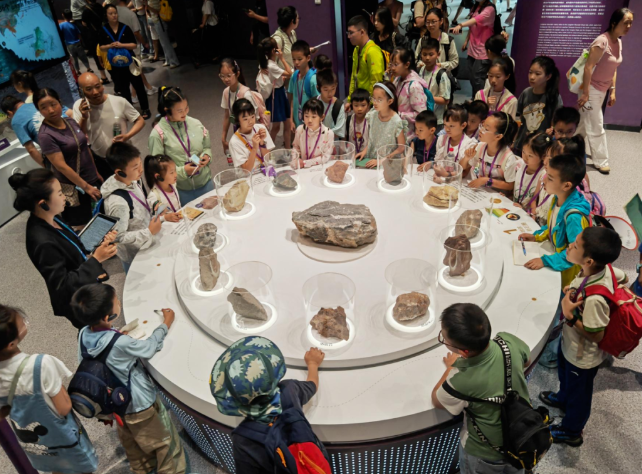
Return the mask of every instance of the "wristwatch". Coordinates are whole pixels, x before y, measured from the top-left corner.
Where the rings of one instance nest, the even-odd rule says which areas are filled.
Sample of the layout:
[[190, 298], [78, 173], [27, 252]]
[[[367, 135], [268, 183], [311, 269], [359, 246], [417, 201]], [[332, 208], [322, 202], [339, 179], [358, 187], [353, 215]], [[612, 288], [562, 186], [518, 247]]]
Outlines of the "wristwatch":
[[492, 187], [493, 183], [493, 179], [491, 178], [489, 178], [485, 186], [488, 187]]
[[573, 318], [570, 320], [567, 319], [566, 322], [570, 327], [573, 327], [575, 325], [579, 318], [578, 314], [575, 311]]

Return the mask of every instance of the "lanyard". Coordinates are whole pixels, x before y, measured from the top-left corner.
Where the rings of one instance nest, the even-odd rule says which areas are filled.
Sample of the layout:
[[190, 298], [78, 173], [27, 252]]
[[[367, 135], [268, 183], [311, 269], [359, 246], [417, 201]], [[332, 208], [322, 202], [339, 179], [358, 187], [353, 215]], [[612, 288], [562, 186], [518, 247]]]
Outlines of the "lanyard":
[[152, 213], [151, 209], [148, 204], [140, 199], [136, 194], [131, 191], [128, 191], [131, 197], [135, 199], [148, 210], [149, 214], [151, 215]]
[[235, 93], [235, 98], [233, 102], [231, 102], [231, 97], [232, 93], [231, 88], [228, 94], [228, 109], [230, 114], [230, 118], [233, 122], [235, 118], [232, 114], [232, 104], [236, 102], [238, 95], [239, 90], [237, 87], [237, 91]]
[[[303, 105], [303, 96], [304, 92], [305, 76], [303, 78], [299, 78], [299, 79], [296, 84], [297, 88], [298, 103], [301, 108]], [[299, 76], [301, 76], [300, 72], [299, 71]], [[306, 75], [307, 77], [307, 72]]]
[[538, 208], [540, 208], [543, 204], [547, 202], [547, 201], [550, 197], [552, 195], [548, 194], [547, 195], [537, 207]]
[[[79, 246], [60, 230], [56, 229], [61, 236], [62, 236], [74, 246], [79, 252], [82, 256], [85, 261], [87, 260], [87, 257], [85, 253]], [[69, 227], [57, 218], [53, 218], [56, 222], [67, 230], [72, 234], [78, 238], [78, 235]]]
[[308, 131], [306, 128], [306, 159], [310, 159], [313, 158], [314, 153], [319, 142], [321, 134], [322, 134], [322, 129], [323, 125], [321, 125], [318, 132], [318, 137], [312, 150], [312, 152], [309, 152], [308, 143]]
[[[491, 165], [488, 177], [491, 178], [492, 172], [494, 168], [497, 159], [499, 155], [501, 150], [498, 150], [491, 164]], [[482, 159], [482, 176], [486, 176], [486, 172], [485, 170], [486, 166], [485, 155], [486, 157], [487, 145], [484, 150], [484, 153]]]
[[[457, 151], [457, 155], [455, 157], [454, 161], [457, 162], [458, 160], [459, 155], [461, 146], [464, 140], [464, 136], [462, 134], [461, 140], [458, 147]], [[447, 143], [447, 155], [450, 151], [450, 138], [449, 136]]]
[[[324, 120], [326, 116], [327, 118], [327, 113], [331, 105], [333, 104], [334, 99], [334, 97], [326, 107], [324, 107]], [[317, 96], [318, 101], [319, 100], [323, 103], [325, 104], [321, 98], [321, 95]]]
[[367, 121], [364, 117], [362, 131], [361, 130], [360, 135], [357, 139], [357, 127], [356, 118], [354, 118], [353, 127], [353, 135], [355, 143], [356, 151], [358, 154], [364, 142], [364, 138], [365, 130], [367, 123]]
[[190, 138], [188, 133], [187, 120], [184, 122], [185, 130], [187, 138], [187, 148], [185, 145], [183, 141], [179, 135], [166, 117], [165, 118], [166, 120], [176, 137], [178, 139], [188, 158], [189, 159], [191, 155], [190, 156], [191, 143]]
[[[237, 132], [240, 138], [244, 141], [245, 145], [249, 150], [253, 150], [253, 148], [250, 142], [247, 137], [239, 132]], [[260, 145], [256, 155], [262, 165], [264, 162], [263, 157], [260, 150]], [[253, 128], [252, 130], [255, 135], [257, 133], [255, 129]]]
[[[531, 179], [526, 189], [522, 195], [522, 188], [524, 177], [526, 174], [526, 169], [524, 172], [520, 180], [520, 185], [517, 200], [520, 204], [530, 189], [533, 182], [538, 175], [543, 165], [541, 165]], [[532, 198], [526, 206], [530, 205], [536, 196], [535, 192]]]
[[501, 102], [501, 98], [502, 98], [505, 92], [506, 88], [504, 88], [501, 93], [500, 95], [497, 99], [494, 109], [490, 109], [493, 110], [498, 111], [498, 106], [499, 106]]
[[584, 278], [580, 285], [576, 290], [574, 298], [571, 298], [571, 299], [574, 303], [578, 301], [577, 300], [578, 295], [581, 295], [589, 278], [591, 278], [588, 276]]
[[[172, 202], [168, 196], [163, 189], [159, 186], [159, 188], [167, 200], [171, 207], [173, 212], [176, 212], [176, 210]], [[175, 197], [176, 195], [176, 191], [170, 184], [170, 186]]]
[[437, 68], [436, 64], [435, 67], [433, 69], [432, 74], [430, 80], [429, 84], [428, 82], [428, 88], [427, 88], [429, 91], [434, 77], [435, 71]]
[[424, 161], [422, 162], [426, 163], [428, 160], [428, 158], [430, 151], [435, 143], [435, 142], [437, 139], [437, 137], [434, 137], [430, 147], [426, 148], [425, 146], [424, 151]]

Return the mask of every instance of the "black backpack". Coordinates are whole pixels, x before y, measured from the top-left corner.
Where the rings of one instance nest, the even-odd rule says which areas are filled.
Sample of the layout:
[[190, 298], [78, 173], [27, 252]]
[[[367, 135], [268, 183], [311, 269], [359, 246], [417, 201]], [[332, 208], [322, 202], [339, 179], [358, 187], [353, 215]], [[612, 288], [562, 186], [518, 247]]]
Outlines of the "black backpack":
[[[122, 197], [127, 203], [129, 208], [129, 220], [133, 219], [133, 207], [134, 207], [132, 198], [128, 191], [121, 189], [117, 189], [112, 192], [112, 194]], [[105, 210], [105, 206], [104, 202], [105, 198], [101, 198], [97, 203], [92, 213], [92, 217], [99, 213], [106, 214]]]
[[336, 125], [337, 120], [343, 106], [344, 102], [342, 100], [338, 99], [337, 99], [333, 105], [331, 113], [334, 124]]
[[542, 406], [534, 409], [529, 402], [520, 396], [518, 392], [512, 390], [512, 361], [510, 351], [507, 344], [500, 336], [496, 336], [494, 340], [500, 347], [504, 356], [505, 391], [503, 396], [481, 399], [467, 396], [457, 391], [445, 381], [442, 386], [447, 393], [456, 398], [470, 402], [499, 404], [501, 408], [501, 417], [503, 446], [496, 446], [490, 443], [478, 426], [473, 415], [467, 407], [465, 410], [475, 431], [481, 440], [503, 456], [508, 463], [518, 469], [524, 469], [527, 473], [531, 473], [537, 464], [546, 453], [552, 444], [552, 437], [549, 429], [550, 419], [548, 409]]
[[493, 30], [494, 30], [493, 35], [497, 35], [501, 34], [504, 28], [502, 26], [501, 22], [501, 18], [497, 11], [496, 6], [492, 3], [486, 6], [488, 7], [492, 7], [495, 11], [494, 23]]

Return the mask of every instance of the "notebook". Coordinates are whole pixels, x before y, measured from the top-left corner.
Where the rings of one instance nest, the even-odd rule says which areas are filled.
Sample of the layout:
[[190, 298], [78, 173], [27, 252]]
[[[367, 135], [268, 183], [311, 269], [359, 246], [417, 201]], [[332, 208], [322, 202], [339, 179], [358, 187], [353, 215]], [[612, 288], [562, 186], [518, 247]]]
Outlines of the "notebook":
[[[513, 255], [514, 265], [519, 266], [524, 266], [529, 261], [536, 258], [540, 258], [545, 255], [551, 255], [553, 251], [552, 245], [548, 240], [540, 243], [536, 242], [524, 242], [516, 240], [513, 243]], [[523, 243], [525, 247], [521, 247]], [[524, 255], [524, 248], [526, 252]]]

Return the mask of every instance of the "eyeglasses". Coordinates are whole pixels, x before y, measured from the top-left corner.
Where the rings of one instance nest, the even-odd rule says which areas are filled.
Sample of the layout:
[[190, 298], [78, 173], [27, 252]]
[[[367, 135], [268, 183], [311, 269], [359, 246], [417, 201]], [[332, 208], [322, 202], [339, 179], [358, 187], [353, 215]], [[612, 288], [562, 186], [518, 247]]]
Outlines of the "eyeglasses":
[[219, 74], [219, 78], [223, 80], [227, 79], [231, 79], [236, 76], [234, 75], [236, 74]]
[[438, 341], [439, 343], [451, 348], [460, 350], [464, 351], [468, 351], [465, 349], [463, 349], [456, 346], [450, 344], [446, 342], [443, 336], [442, 331], [441, 329], [438, 335]]
[[572, 132], [562, 131], [556, 130], [554, 131], [555, 135], [556, 135], [562, 138], [568, 138], [572, 137], [574, 133]]
[[350, 37], [360, 32], [358, 31], [347, 31], [346, 33], [348, 37]]
[[395, 68], [399, 67], [402, 64], [398, 63], [392, 63], [391, 62], [390, 67]]
[[375, 103], [380, 104], [387, 100], [387, 99], [376, 98], [372, 98], [372, 102]]
[[438, 24], [440, 23], [439, 19], [438, 21], [430, 20], [432, 21], [426, 21], [426, 25], [431, 26], [433, 26]]

